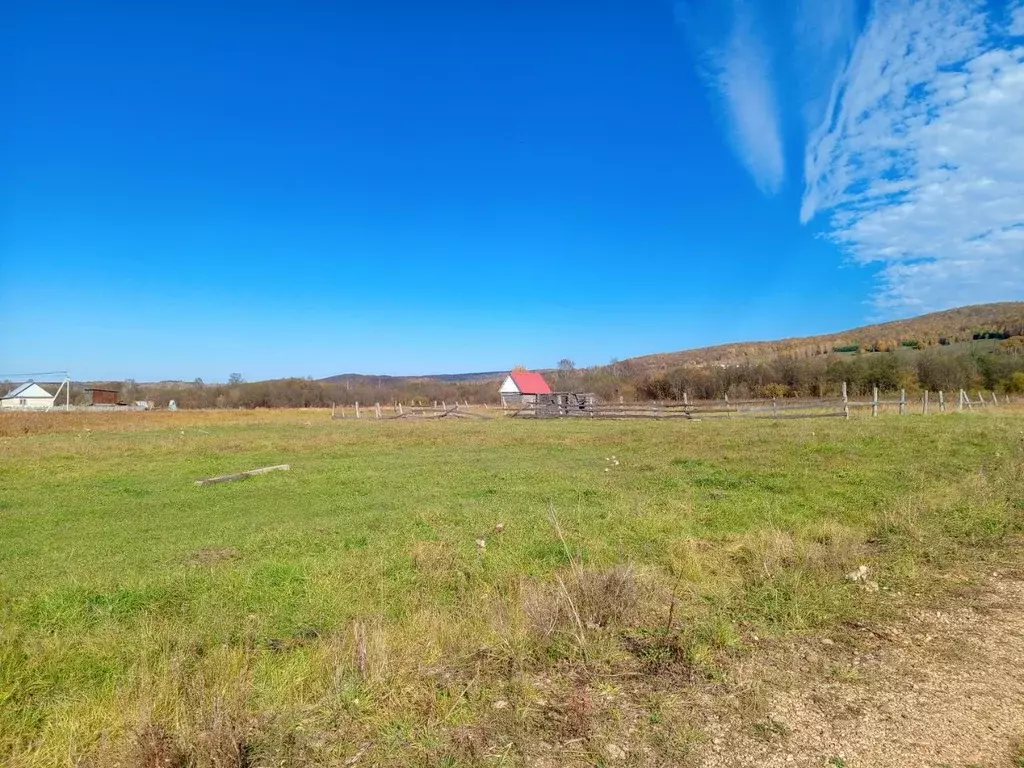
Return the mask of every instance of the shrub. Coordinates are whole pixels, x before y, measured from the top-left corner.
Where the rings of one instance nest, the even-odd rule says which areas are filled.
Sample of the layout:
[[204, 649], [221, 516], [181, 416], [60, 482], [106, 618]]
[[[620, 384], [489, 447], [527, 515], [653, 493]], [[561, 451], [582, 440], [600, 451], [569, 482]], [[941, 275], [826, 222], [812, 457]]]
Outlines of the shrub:
[[1024, 371], [1018, 371], [1010, 376], [1005, 386], [1006, 392], [1019, 393], [1024, 393]]

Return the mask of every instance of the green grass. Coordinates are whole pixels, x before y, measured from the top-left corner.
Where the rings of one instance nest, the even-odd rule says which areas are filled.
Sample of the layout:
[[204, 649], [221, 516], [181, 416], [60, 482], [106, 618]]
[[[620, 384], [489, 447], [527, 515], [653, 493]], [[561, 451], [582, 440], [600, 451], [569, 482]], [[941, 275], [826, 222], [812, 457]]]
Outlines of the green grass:
[[[598, 762], [609, 739], [646, 744], [661, 760], [681, 760], [697, 739], [679, 702], [649, 702], [665, 680], [719, 680], [750, 635], [810, 631], [847, 617], [882, 610], [895, 592], [921, 588], [928, 575], [1008, 557], [1024, 520], [1021, 476], [1024, 417], [992, 414], [788, 422], [338, 422], [305, 413], [264, 421], [204, 420], [199, 430], [184, 413], [129, 431], [60, 432], [0, 439], [0, 764], [14, 767], [64, 765], [295, 765], [339, 763], [351, 755], [375, 764], [516, 765], [547, 748], [560, 765]], [[282, 462], [293, 469], [237, 483], [197, 488], [197, 478]], [[871, 594], [845, 583], [843, 573], [861, 562], [869, 563], [885, 591]]]

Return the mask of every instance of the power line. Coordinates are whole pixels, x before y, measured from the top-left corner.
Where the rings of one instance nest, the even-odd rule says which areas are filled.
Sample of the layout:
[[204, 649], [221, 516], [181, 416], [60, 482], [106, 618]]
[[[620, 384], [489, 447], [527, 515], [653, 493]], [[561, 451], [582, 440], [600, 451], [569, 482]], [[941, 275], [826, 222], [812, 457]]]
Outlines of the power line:
[[46, 372], [18, 373], [0, 373], [0, 379], [8, 380], [13, 379], [41, 377], [54, 376], [60, 376], [64, 378], [68, 378], [68, 371], [48, 371]]

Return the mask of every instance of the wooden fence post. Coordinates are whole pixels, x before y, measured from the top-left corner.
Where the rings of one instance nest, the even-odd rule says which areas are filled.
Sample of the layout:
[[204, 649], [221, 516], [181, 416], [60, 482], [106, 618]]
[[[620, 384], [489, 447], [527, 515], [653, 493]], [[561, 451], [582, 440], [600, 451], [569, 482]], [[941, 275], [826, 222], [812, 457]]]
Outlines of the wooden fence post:
[[726, 392], [724, 396], [725, 408], [727, 415], [731, 418], [732, 414], [729, 408], [729, 400], [728, 395]]
[[944, 391], [940, 389], [939, 393], [939, 409], [940, 413], [944, 413], [945, 411]]
[[355, 404], [355, 409], [356, 417], [357, 419], [361, 418], [360, 410], [358, 401], [356, 401]]
[[332, 419], [335, 417], [336, 409], [335, 403], [332, 400], [332, 411], [331, 415]]
[[375, 405], [376, 417], [378, 419], [382, 418], [382, 416], [381, 407], [379, 402], [378, 401]]
[[[684, 391], [683, 396], [683, 400], [684, 406], [689, 406], [688, 393]], [[621, 399], [620, 397], [620, 401], [621, 403]]]
[[993, 389], [992, 396], [993, 400], [993, 405], [998, 405], [998, 402], [995, 391]]
[[879, 393], [878, 388], [876, 385], [873, 389], [872, 414], [875, 418], [878, 414], [878, 399]]
[[399, 401], [398, 406], [398, 411], [399, 415], [404, 415], [403, 404]]
[[778, 415], [777, 410], [777, 398], [773, 396], [772, 407], [773, 418], [777, 419]]
[[929, 398], [929, 391], [926, 389], [923, 396], [923, 414], [926, 415], [928, 414]]
[[849, 408], [848, 393], [847, 382], [843, 380], [842, 385], [842, 389], [843, 411], [845, 419], [849, 419]]
[[446, 402], [444, 401], [442, 401], [442, 411], [446, 411], [447, 409]]
[[978, 392], [979, 400], [979, 405], [983, 406], [985, 405], [985, 401], [983, 396], [983, 392], [979, 390]]
[[905, 415], [906, 411], [906, 390], [901, 388], [901, 394], [899, 406], [899, 415]]

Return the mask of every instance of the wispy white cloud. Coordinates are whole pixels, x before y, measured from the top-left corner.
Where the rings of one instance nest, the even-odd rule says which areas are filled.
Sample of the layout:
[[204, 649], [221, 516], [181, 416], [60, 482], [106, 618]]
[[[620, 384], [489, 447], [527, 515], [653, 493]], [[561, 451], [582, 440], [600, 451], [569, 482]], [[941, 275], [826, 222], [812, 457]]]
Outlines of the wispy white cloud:
[[1011, 9], [1010, 14], [1010, 23], [1008, 29], [1009, 34], [1016, 36], [1024, 37], [1024, 2], [1016, 7]]
[[[805, 162], [805, 191], [800, 218], [806, 222], [817, 214], [827, 215], [828, 235], [860, 263], [881, 265], [880, 284], [874, 303], [884, 313], [935, 309], [964, 303], [1019, 298], [1024, 292], [1024, 50], [988, 16], [988, 6], [976, 0], [877, 0], [865, 29], [857, 41], [845, 70], [833, 85], [825, 119], [808, 140]], [[1010, 20], [1010, 35], [1023, 20], [1019, 7]]]
[[[735, 152], [767, 194], [780, 191], [785, 179], [783, 127], [802, 123], [806, 137], [801, 221], [823, 217], [826, 234], [858, 263], [878, 266], [879, 282], [873, 301], [881, 314], [936, 309], [964, 303], [1019, 298], [1024, 294], [1024, 39], [1024, 0], [1002, 4], [979, 0], [736, 0], [701, 3], [689, 0], [680, 15], [702, 55], [706, 79], [719, 99]], [[871, 6], [863, 29], [862, 9]]]
[[730, 6], [730, 17], [727, 30], [722, 34], [706, 29], [691, 6], [677, 5], [677, 16], [687, 28], [699, 52], [703, 74], [709, 86], [720, 100], [732, 145], [760, 188], [767, 194], [776, 194], [784, 183], [785, 169], [780, 113], [772, 77], [773, 65], [771, 51], [758, 34], [753, 6], [742, 0], [733, 0]]

